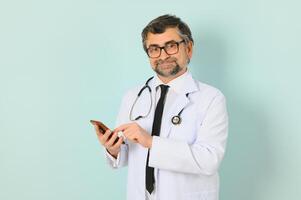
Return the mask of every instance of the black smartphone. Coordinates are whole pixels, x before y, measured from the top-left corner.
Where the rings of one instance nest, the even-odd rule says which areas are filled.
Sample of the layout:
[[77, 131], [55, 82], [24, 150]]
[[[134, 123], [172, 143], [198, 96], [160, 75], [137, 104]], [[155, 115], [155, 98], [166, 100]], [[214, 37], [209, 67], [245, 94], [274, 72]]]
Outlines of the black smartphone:
[[[90, 123], [94, 125], [97, 125], [101, 133], [104, 134], [106, 131], [107, 130], [109, 129], [105, 124], [99, 121], [95, 120], [90, 120]], [[118, 136], [114, 142], [114, 144], [117, 143], [117, 142], [119, 138]], [[109, 139], [112, 137], [113, 133], [113, 131], [109, 137]], [[124, 142], [123, 143], [124, 145]]]

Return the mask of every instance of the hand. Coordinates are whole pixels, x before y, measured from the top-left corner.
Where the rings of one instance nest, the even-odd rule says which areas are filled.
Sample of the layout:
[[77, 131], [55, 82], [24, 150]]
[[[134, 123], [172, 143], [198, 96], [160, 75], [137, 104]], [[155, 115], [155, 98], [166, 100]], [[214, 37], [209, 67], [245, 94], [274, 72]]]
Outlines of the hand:
[[139, 143], [141, 145], [146, 148], [151, 148], [152, 144], [152, 136], [136, 123], [127, 123], [129, 124], [124, 124], [118, 127], [113, 131], [116, 132], [122, 131], [125, 137], [129, 140], [135, 143]]
[[121, 137], [119, 137], [117, 142], [115, 143], [114, 143], [117, 137], [117, 132], [113, 132], [113, 135], [112, 132], [108, 129], [103, 135], [100, 131], [98, 126], [96, 125], [94, 125], [95, 130], [99, 141], [107, 150], [113, 157], [117, 158], [117, 156], [120, 151], [120, 147], [123, 141], [123, 138]]

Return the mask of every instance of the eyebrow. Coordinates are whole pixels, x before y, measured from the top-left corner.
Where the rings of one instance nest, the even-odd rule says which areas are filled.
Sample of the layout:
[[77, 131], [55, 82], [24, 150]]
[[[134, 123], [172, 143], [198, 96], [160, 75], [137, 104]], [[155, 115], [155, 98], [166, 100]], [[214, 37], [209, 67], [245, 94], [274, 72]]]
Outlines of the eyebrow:
[[[164, 46], [169, 43], [173, 42], [177, 42], [175, 40], [172, 40], [165, 42], [163, 46]], [[161, 47], [157, 44], [150, 44], [149, 47], [154, 46], [158, 46]]]

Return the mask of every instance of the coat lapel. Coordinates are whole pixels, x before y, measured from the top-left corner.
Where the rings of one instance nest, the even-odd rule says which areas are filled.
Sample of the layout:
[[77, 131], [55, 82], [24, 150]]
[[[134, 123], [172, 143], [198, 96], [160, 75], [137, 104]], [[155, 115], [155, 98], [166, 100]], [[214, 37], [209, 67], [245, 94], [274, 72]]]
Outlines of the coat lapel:
[[171, 126], [175, 126], [171, 121], [172, 117], [173, 117], [179, 114], [181, 110], [188, 106], [191, 102], [188, 95], [188, 97], [187, 98], [186, 94], [190, 94], [199, 90], [198, 86], [196, 82], [192, 77], [189, 73], [185, 79], [184, 84], [181, 90], [178, 95], [175, 99], [173, 104], [167, 112], [162, 120], [162, 123], [160, 135], [162, 137], [169, 137]]

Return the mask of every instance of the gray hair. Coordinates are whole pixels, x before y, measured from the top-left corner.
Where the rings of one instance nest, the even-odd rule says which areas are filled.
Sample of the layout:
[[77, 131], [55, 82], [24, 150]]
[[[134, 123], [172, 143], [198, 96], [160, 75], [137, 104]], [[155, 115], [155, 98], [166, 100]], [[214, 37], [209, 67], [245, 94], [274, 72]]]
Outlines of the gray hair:
[[186, 23], [184, 22], [179, 18], [174, 15], [170, 15], [166, 14], [168, 15], [163, 15], [158, 17], [150, 22], [149, 23], [143, 30], [141, 34], [142, 38], [143, 47], [146, 52], [147, 50], [146, 46], [147, 34], [150, 33], [156, 34], [160, 33], [164, 33], [167, 28], [175, 28], [175, 26], [178, 30], [178, 33], [181, 38], [184, 39], [184, 40], [187, 45], [191, 40], [192, 44], [194, 43], [190, 29]]

